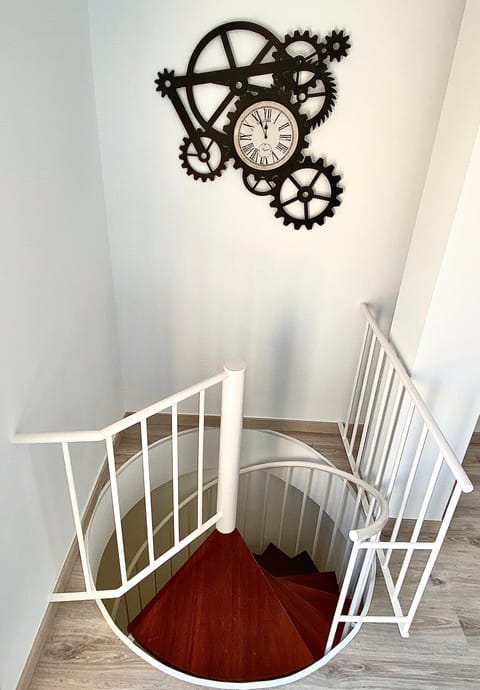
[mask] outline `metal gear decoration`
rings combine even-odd
[[[280,180],[274,191],[274,198],[270,204],[275,210],[275,216],[283,219],[284,225],[292,224],[297,231],[301,226],[311,230],[314,224],[322,225],[328,217],[332,217],[336,208],[341,202],[339,198],[344,189],[340,186],[340,175],[335,174],[333,165],[326,165],[324,160],[320,157],[316,162],[307,156],[300,165]]]
[[[170,71],[166,69],[164,69],[163,73],[159,72],[155,83],[157,86],[156,90],[164,97],[168,94],[171,93],[174,88],[174,71]]]
[[[325,37],[322,46],[321,51],[323,56],[332,62],[335,60],[339,62],[345,57],[347,57],[350,48],[349,35],[344,34],[343,30],[338,32],[334,30]]]
[[[220,25],[204,36],[196,46],[188,63],[186,77],[186,93],[189,105],[194,116],[206,131],[211,135],[222,136],[226,113],[236,102],[241,97],[247,93],[257,93],[262,87],[254,77],[264,75],[270,76],[270,67],[264,65],[264,60],[270,56],[274,49],[280,46],[280,40],[265,27],[251,22],[238,21]],[[212,69],[209,81],[204,81],[205,72],[197,72],[198,66],[213,44],[223,55],[223,69]],[[236,40],[239,45],[249,40],[257,44],[259,49],[251,59],[239,58],[235,51]],[[204,88],[213,83],[224,88],[214,107],[211,107],[210,98],[202,98]]]
[[[279,50],[274,52],[273,57],[278,60],[284,60],[290,58],[294,59],[294,69],[274,76],[274,82],[278,85],[286,85],[293,93],[297,94],[303,91],[310,86],[314,86],[317,80],[318,68],[323,61],[322,50],[322,43],[316,35],[312,35],[307,31],[301,33],[297,30],[292,34],[287,34]]]
[[[278,181],[277,177],[270,178],[245,170],[244,170],[242,178],[245,186],[251,193],[260,196],[264,196],[271,195],[276,187]]]
[[[337,93],[334,75],[326,67],[347,57],[351,46],[349,36],[343,31],[334,30],[322,38],[308,31],[297,31],[280,38],[262,25],[246,21],[233,21],[218,26],[206,34],[195,47],[189,60],[186,73],[182,75],[166,68],[156,74],[156,91],[171,102],[186,132],[179,156],[186,173],[196,181],[211,181],[223,174],[229,159],[233,160],[233,166],[241,170],[244,187],[255,196],[274,196],[271,205],[284,224],[310,229],[315,225],[322,225],[340,203],[340,176],[322,159],[302,158],[309,132],[323,123],[332,113],[336,105]]]
[[[317,72],[315,85],[308,87],[304,87],[292,96],[292,101],[300,104],[300,112],[306,116],[309,129],[313,129],[317,127],[325,121],[330,116],[334,109],[337,91],[335,81],[331,73],[323,68]]]
[[[182,161],[182,168],[196,180],[211,181],[220,176],[225,169],[227,160],[224,149],[216,140],[210,137],[206,136],[202,130],[198,130],[198,134],[204,150],[198,151],[195,142],[187,136],[180,147],[180,153],[179,157]]]

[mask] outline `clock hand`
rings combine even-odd
[[[268,126],[266,122],[265,122],[263,127],[264,131],[264,138],[267,139],[268,137],[267,133],[268,129]]]

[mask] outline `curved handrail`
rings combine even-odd
[[[434,418],[428,409],[391,342],[386,337],[379,327],[367,303],[361,303],[360,308],[371,328],[387,355],[391,364],[394,368],[415,405],[428,425],[429,430],[452,473],[465,494],[473,491],[473,485],[457,458],[455,454]]]
[[[338,469],[334,467],[325,466],[309,461],[288,460],[281,462],[271,462],[254,465],[244,468],[240,472],[242,475],[251,471],[268,469],[289,467],[310,469],[322,471],[342,478],[351,483],[355,484],[361,489],[375,497],[380,507],[380,514],[370,525],[362,528],[354,529],[349,531],[349,538],[354,542],[366,540],[379,534],[387,522],[389,517],[388,504],[385,498],[379,491],[362,479],[351,474]]]
[[[354,484],[359,488],[375,497],[380,507],[380,513],[376,520],[366,527],[350,530],[349,537],[352,542],[363,541],[378,535],[385,525],[389,517],[387,501],[379,491],[360,478],[331,466],[321,465],[311,461],[294,459],[296,460],[269,461],[241,468],[240,475],[248,474],[252,472],[273,469],[282,469],[286,467],[310,469],[328,473],[340,477],[350,483]],[[147,539],[137,550],[128,567],[129,576],[147,547]],[[170,511],[153,530],[155,536],[173,516],[173,511]],[[197,494],[196,490],[180,502],[179,509],[183,508],[196,498]],[[203,491],[209,490],[218,482],[217,477],[204,484]]]

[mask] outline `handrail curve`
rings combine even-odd
[[[327,465],[323,465],[310,461],[296,459],[281,461],[269,461],[241,468],[240,472],[241,476],[254,471],[273,469],[282,469],[286,467],[301,468],[324,471],[355,484],[360,488],[374,496],[381,508],[379,517],[367,527],[350,530],[349,537],[352,542],[362,541],[377,536],[381,531],[388,520],[388,505],[386,500],[380,492],[359,477]],[[146,551],[148,540],[146,539],[137,550],[129,564],[127,573],[131,574],[142,554]],[[173,515],[173,509],[154,527],[153,534],[156,535],[171,519]],[[198,491],[194,490],[179,503],[179,509],[182,509],[195,499]],[[215,477],[202,486],[205,492],[217,484],[219,478]]]

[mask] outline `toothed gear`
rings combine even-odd
[[[194,141],[188,137],[184,138],[183,143],[180,147],[180,153],[179,157],[182,162],[182,166],[186,171],[188,175],[193,176],[195,180],[211,181],[220,176],[226,168],[227,158],[224,147],[214,139],[206,135],[202,130],[198,130],[199,139],[204,149],[203,151],[199,151]]]
[[[235,21],[223,24],[213,29],[202,38],[193,51],[188,63],[186,74],[187,81],[185,91],[192,114],[202,128],[211,136],[223,138],[223,129],[226,123],[226,111],[232,107],[238,99],[246,93],[258,92],[262,87],[252,83],[247,69],[268,59],[273,49],[278,49],[281,41],[270,30],[256,23],[245,21]],[[213,43],[218,62],[216,69],[230,69],[231,79],[221,84],[228,89],[226,94],[224,89],[214,90],[209,98],[210,89],[205,82],[195,83],[196,75],[204,73],[203,60],[209,53]],[[235,52],[236,46],[248,45],[252,39],[260,52],[255,56],[246,56],[241,51]],[[207,96],[204,94],[204,86]]]
[[[296,62],[296,68],[274,75],[274,84],[285,83],[290,90],[294,93],[299,93],[304,89],[314,85],[317,81],[319,68],[323,67],[322,43],[316,35],[312,35],[307,31],[301,33],[297,30],[292,34],[287,34],[279,50],[273,53],[273,58],[277,61],[289,58],[295,58]]]
[[[239,157],[236,151],[234,143],[234,131],[237,120],[249,106],[266,101],[277,102],[287,108],[296,120],[298,128],[298,142],[293,155],[281,166],[268,170],[263,168],[259,174],[266,179],[278,178],[284,170],[289,169],[297,163],[302,158],[302,151],[308,144],[306,137],[309,129],[306,115],[301,114],[299,103],[292,103],[289,97],[282,89],[274,88],[264,88],[260,94],[253,95],[249,94],[238,100],[234,109],[226,115],[228,121],[224,128],[226,146],[228,158],[232,158],[234,167],[252,173],[252,168]]]
[[[351,46],[350,41],[350,37],[342,30],[338,32],[334,30],[328,35],[324,39],[322,43],[321,52],[323,59],[329,59],[331,63],[334,59],[339,62],[348,55],[348,52]]]
[[[174,80],[174,71],[170,71],[166,69],[162,72],[164,73],[158,72],[158,76],[155,82],[157,86],[156,90],[164,97],[171,91],[175,91]]]
[[[244,184],[248,191],[258,196],[265,196],[274,194],[275,187],[278,181],[278,177],[267,178],[262,175],[256,175],[255,173],[244,170],[242,179]]]
[[[335,81],[333,75],[322,68],[317,73],[317,80],[314,86],[300,90],[297,94],[293,96],[293,100],[300,104],[300,112],[307,117],[308,126],[310,130],[316,128],[328,118],[333,111],[335,106],[337,93]]]
[[[325,222],[326,218],[333,216],[335,208],[341,204],[339,197],[344,190],[339,184],[341,179],[340,175],[335,174],[333,165],[326,165],[324,159],[320,158],[316,161],[307,156],[303,162],[281,179],[275,188],[274,198],[269,205],[275,209],[275,217],[282,218],[285,226],[292,224],[297,231],[301,226],[311,230],[314,224],[321,225]]]

